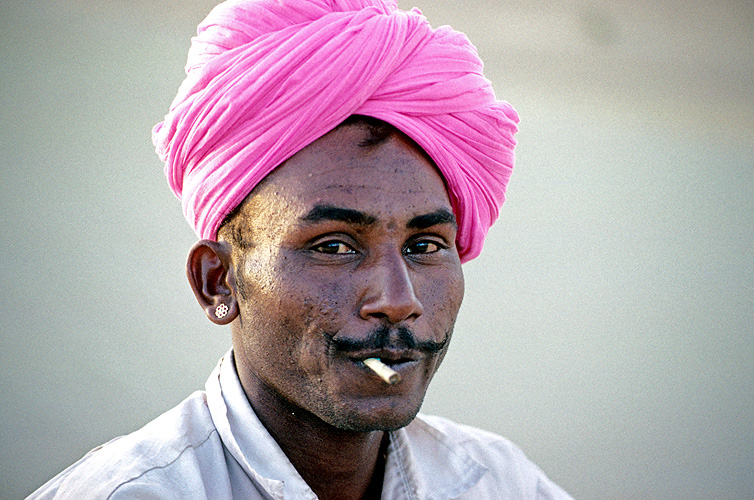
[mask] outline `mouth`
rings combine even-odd
[[[351,353],[349,357],[354,362],[363,364],[366,359],[374,358],[378,359],[384,364],[394,369],[396,369],[402,365],[417,361],[420,357],[418,354],[412,351],[402,351],[381,349],[379,350],[372,350],[355,353]]]
[[[380,350],[371,350],[354,353],[349,357],[350,361],[357,365],[362,370],[369,373],[370,376],[379,378],[388,385],[397,385],[417,365],[421,357],[418,353],[411,351],[378,349]]]
[[[362,362],[388,385],[394,385],[401,381],[402,378],[400,374],[390,366],[386,365],[378,358],[368,358]]]

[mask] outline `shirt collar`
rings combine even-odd
[[[277,443],[259,420],[250,405],[237,376],[232,349],[219,362],[206,384],[208,406],[214,423],[225,446],[251,479],[277,500],[289,499],[316,500],[316,495],[301,477]],[[407,427],[391,433],[383,486],[382,499],[431,500],[443,500],[457,497],[478,482],[487,469],[469,456],[463,449],[439,430],[431,426],[419,416]]]
[[[249,476],[254,481],[276,500],[290,499],[315,500],[317,497],[298,473],[282,450],[261,423],[251,407],[240,383],[236,370],[232,350],[230,350],[220,361],[206,383],[208,406],[214,423],[225,446]]]
[[[390,440],[382,499],[402,498],[422,500],[444,500],[456,498],[477,484],[488,469],[469,455],[462,446],[454,441],[441,431],[428,423],[420,414],[406,427],[390,434]]]

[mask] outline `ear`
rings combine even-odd
[[[187,260],[187,277],[195,295],[210,321],[219,325],[225,325],[230,323],[238,316],[239,311],[235,293],[235,279],[232,267],[231,250],[227,243],[208,240],[200,240],[191,248]]]

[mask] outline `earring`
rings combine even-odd
[[[218,305],[215,310],[215,316],[219,319],[220,319],[224,318],[227,314],[229,310],[229,308],[225,303]]]

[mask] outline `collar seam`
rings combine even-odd
[[[126,485],[139,479],[153,471],[158,470],[165,469],[171,466],[179,460],[188,449],[198,449],[206,443],[212,438],[213,434],[217,434],[219,439],[219,433],[216,428],[212,428],[206,437],[200,442],[196,444],[189,444],[179,451],[173,459],[168,462],[148,468],[137,475],[119,484],[111,491],[106,500],[111,499],[116,492],[118,490]]]
[[[411,497],[407,500],[419,500],[411,486],[411,485],[405,465],[404,457],[397,442],[397,439],[391,431],[390,436],[391,444],[393,444],[393,452],[395,453],[397,461],[398,469],[400,473],[401,481],[407,494]]]

